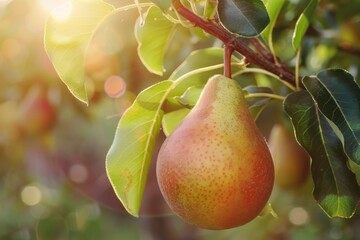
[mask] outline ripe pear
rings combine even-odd
[[[283,124],[277,124],[272,128],[269,139],[269,144],[271,152],[273,157],[275,168],[275,185],[283,189],[288,189],[297,188],[303,185],[306,181],[309,174],[310,168],[310,159],[308,155],[302,147],[296,141],[294,136]]]
[[[266,143],[251,116],[239,85],[233,80],[220,75],[216,75],[208,80],[196,105],[179,125],[164,142],[159,152],[157,163],[157,176],[160,189],[166,201],[172,210],[186,221],[203,228],[210,229],[226,229],[243,225],[258,216],[266,204],[272,191],[274,180],[274,167],[270,152]]]

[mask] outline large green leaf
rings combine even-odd
[[[308,28],[311,21],[316,8],[319,2],[319,0],[311,0],[307,7],[306,7],[304,11],[300,16],[296,24],[293,36],[292,44],[295,50],[299,49],[301,45],[302,40]]]
[[[61,79],[67,86],[74,96],[86,104],[88,102],[85,85],[85,72],[84,68],[85,60],[85,52],[96,30],[102,21],[114,11],[114,7],[100,0],[73,0],[56,8],[50,15],[47,21],[45,29],[45,49],[57,72]]]
[[[359,188],[356,181],[355,175],[348,169],[347,162],[348,159],[343,149],[341,142],[327,120],[317,108],[313,100],[307,91],[303,91],[290,94],[284,101],[284,108],[291,119],[296,133],[296,137],[299,142],[306,150],[312,158],[312,162],[311,169],[315,187],[313,193],[315,198],[325,213],[331,217],[343,217],[347,218],[352,216],[356,209],[359,200],[360,194]]]
[[[108,153],[106,161],[106,166],[107,174],[114,189],[116,194],[128,212],[134,216],[138,216],[146,181],[149,167],[156,141],[160,129],[163,112],[161,108],[169,89],[173,85],[173,81],[163,81],[146,89],[140,93],[131,107],[125,112],[120,121],[116,130],[116,134],[112,145]]]
[[[345,150],[349,158],[357,164],[360,165],[360,89],[351,74],[341,69],[329,69],[321,72],[314,76],[304,78],[303,82],[306,88],[310,93],[317,104],[322,113],[338,127],[343,137],[343,142]]]
[[[267,12],[265,6],[261,0],[223,0],[218,2],[218,10],[219,18],[221,22],[229,31],[240,35],[241,36],[255,36],[260,34],[268,24],[270,20]]]
[[[170,8],[172,1],[173,0],[150,0],[155,4],[161,9],[164,11],[168,10]]]
[[[266,39],[268,40],[271,32],[272,32],[279,14],[285,2],[285,0],[265,0],[264,3],[265,1],[266,8],[268,12],[270,20],[270,22],[263,32],[262,31],[262,36]]]
[[[162,75],[164,71],[163,63],[165,54],[170,41],[175,29],[176,25],[165,17],[160,9],[156,7],[152,7],[145,13],[143,24],[139,19],[136,26],[135,31],[135,35],[138,42],[138,54],[142,62],[149,71],[158,75]]]

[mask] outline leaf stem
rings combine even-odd
[[[189,72],[181,76],[175,80],[173,81],[177,82],[180,82],[185,79],[193,75],[217,69],[225,67],[223,63],[220,64],[212,65],[207,67],[199,68]],[[237,62],[239,63],[231,63],[231,66],[237,66],[241,67],[245,66],[245,63],[241,62]]]
[[[250,94],[245,95],[245,98],[263,97],[266,97],[278,100],[284,101],[285,99],[285,97],[280,95],[268,93],[250,93],[252,94],[248,93]]]
[[[189,3],[191,7],[192,11],[196,13],[197,11],[196,5],[194,1],[195,0],[188,0]]]
[[[239,71],[233,74],[233,76],[236,76],[247,73],[259,73],[267,75],[273,78],[278,80],[283,84],[293,91],[296,91],[296,88],[291,84],[278,77],[278,76],[266,70],[258,68],[248,68],[240,70]]]
[[[142,26],[144,22],[144,18],[141,9],[142,11],[142,7],[140,5],[139,0],[134,0],[136,6],[137,6],[140,19],[140,23]]]
[[[276,54],[273,43],[273,29],[276,21],[273,21],[271,24],[269,33],[268,37],[268,41],[269,49],[273,56],[275,64],[278,65],[279,65],[278,58],[277,60]]]
[[[113,11],[113,14],[116,13],[129,10],[136,8],[148,7],[155,6],[155,4],[151,3],[140,3],[136,4],[132,4],[117,8]]]
[[[296,89],[298,92],[300,89],[300,80],[299,73],[300,69],[301,53],[301,48],[300,46],[297,52],[296,59],[295,75]]]

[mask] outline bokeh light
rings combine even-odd
[[[105,81],[104,88],[106,94],[110,97],[117,98],[124,94],[124,93],[126,89],[126,83],[123,78],[122,78],[119,76],[111,76]]]
[[[30,186],[26,186],[21,192],[21,198],[23,202],[24,203],[29,206],[34,206],[40,203],[40,202],[42,198],[42,194],[39,188],[38,187],[29,185]]]
[[[80,164],[75,164],[71,166],[68,173],[69,177],[73,182],[78,183],[82,183],[86,181],[88,177],[88,171],[84,165]]]
[[[297,225],[303,225],[307,223],[309,219],[309,215],[307,211],[303,208],[301,207],[296,207],[292,209],[291,210],[288,215],[289,220],[292,224]]]

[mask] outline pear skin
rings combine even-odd
[[[196,105],[179,125],[164,142],[159,153],[157,163],[157,176],[160,189],[167,203],[173,211],[185,220],[200,227],[208,229],[226,229],[239,226],[249,222],[259,214],[266,204],[271,194],[274,182],[274,167],[270,152],[264,138],[260,133],[249,111],[240,87],[235,81],[220,75],[217,75],[209,79]]]

